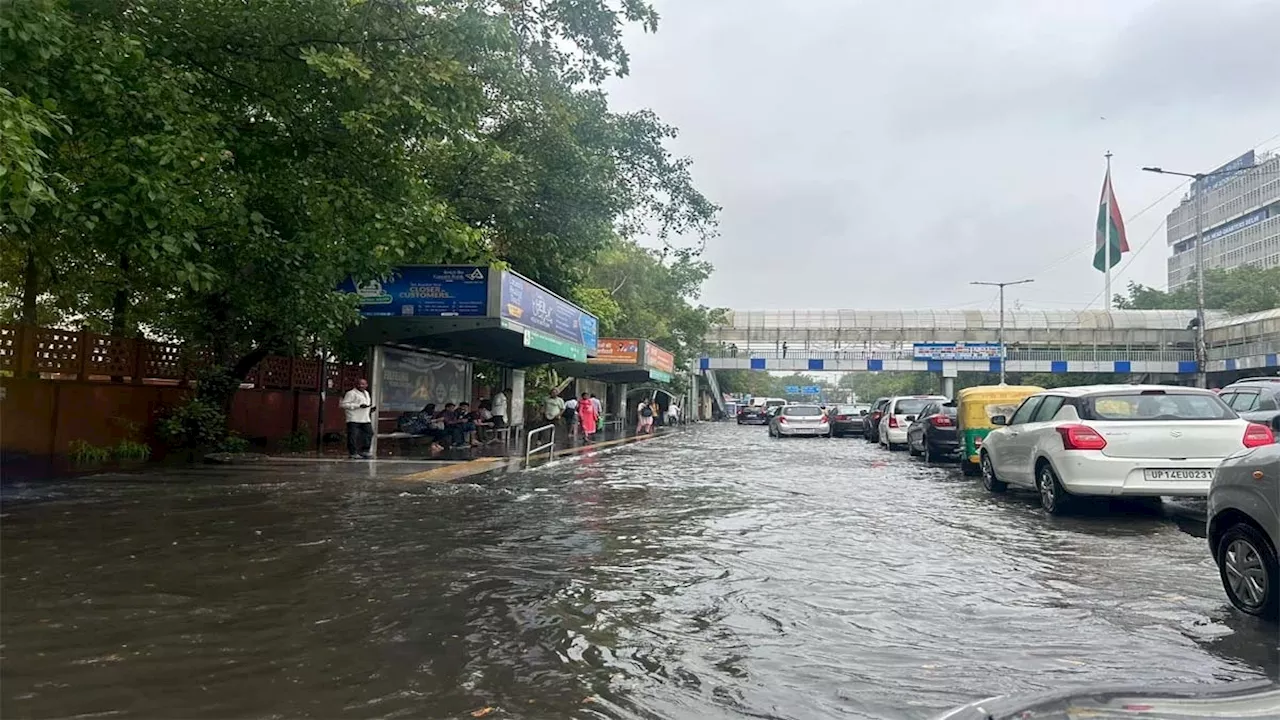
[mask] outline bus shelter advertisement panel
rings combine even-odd
[[[357,295],[362,316],[369,317],[415,316],[432,317],[485,317],[488,313],[488,288],[489,268],[481,266],[403,266],[395,269],[390,277],[357,285],[350,278],[342,285],[345,291]]]
[[[471,367],[469,362],[430,354],[405,351],[385,347],[379,349],[383,359],[381,375],[381,410],[401,412],[421,411],[427,403],[433,403],[440,407],[449,402],[457,403],[469,400],[471,395]]]
[[[1000,358],[1000,345],[996,343],[914,343],[913,348],[914,360],[971,361],[983,361],[996,360]]]
[[[501,317],[566,341],[583,346],[591,356],[597,353],[598,342],[598,322],[596,318],[527,279],[510,272],[503,272],[501,286]]]
[[[592,362],[607,364],[629,364],[634,365],[639,364],[639,340],[635,339],[607,338],[599,338],[598,343],[597,356],[591,359]]]
[[[645,361],[648,367],[670,374],[674,374],[675,368],[675,362],[674,355],[668,351],[650,342],[645,342]]]

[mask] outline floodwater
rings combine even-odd
[[[719,718],[918,718],[990,694],[1102,682],[1212,682],[1280,675],[1275,628],[1230,610],[1198,530],[1203,522],[1103,507],[1070,519],[1047,518],[1028,495],[988,496],[974,480],[853,439],[769,440],[763,428],[705,424],[684,434],[477,485],[427,486],[384,479],[274,478],[149,483],[102,480],[55,486],[51,498],[7,503],[2,519],[3,717],[108,716],[130,717]]]

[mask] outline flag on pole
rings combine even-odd
[[[1122,217],[1115,198],[1111,182],[1110,170],[1108,167],[1102,190],[1096,225],[1095,253],[1092,264],[1097,270],[1105,272],[1119,263],[1123,253],[1127,253],[1130,249],[1128,244]],[[1109,255],[1110,267],[1107,266],[1108,243],[1110,247]]]

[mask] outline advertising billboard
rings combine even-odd
[[[488,288],[489,268],[481,266],[403,266],[395,269],[389,278],[357,284],[349,278],[340,288],[358,296],[362,317],[416,316],[429,317],[485,317],[488,313]]]
[[[613,338],[599,338],[596,357],[591,358],[591,362],[609,364],[626,364],[635,365],[639,364],[639,339]]]
[[[674,360],[674,355],[651,342],[645,341],[645,364],[649,367],[668,374],[673,374],[675,371]]]
[[[915,360],[981,361],[988,361],[1000,358],[1000,345],[996,343],[914,343],[913,348],[913,356]]]
[[[508,271],[503,271],[501,276],[500,317],[526,327],[586,348],[588,354],[594,355],[598,348],[598,322],[595,317],[523,277]]]
[[[381,346],[382,366],[380,384],[380,410],[401,412],[420,411],[429,402],[442,407],[447,402],[469,401],[471,394],[471,364],[467,361],[418,352],[405,351]]]

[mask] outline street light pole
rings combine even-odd
[[[1185,173],[1166,170],[1160,167],[1142,167],[1142,171],[1184,177],[1193,179],[1192,191],[1195,232],[1196,310],[1196,329],[1195,354],[1197,367],[1196,376],[1197,387],[1207,388],[1207,352],[1205,307],[1203,225],[1203,196],[1208,190],[1202,186],[1197,188],[1195,184],[1215,175],[1232,174],[1251,169],[1257,165],[1202,173]]]
[[[994,282],[972,281],[970,285],[993,286],[999,287],[999,304],[1000,308],[998,332],[998,340],[1000,360],[999,383],[1005,385],[1006,373],[1006,354],[1004,337],[1005,309],[1004,292],[1006,287],[1034,282],[1033,278],[1018,281],[1004,282]]]

